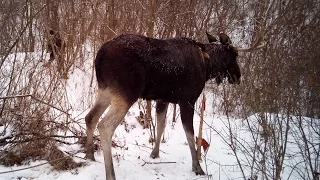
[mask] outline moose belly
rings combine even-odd
[[[176,81],[172,79],[171,80],[167,79],[166,78],[165,82],[159,82],[147,83],[141,96],[143,99],[150,100],[162,100],[166,102],[174,103],[178,103],[182,101],[191,101],[189,102],[196,100],[200,94],[204,86],[204,82],[199,81],[195,83],[194,81],[192,82],[187,82],[179,80]]]

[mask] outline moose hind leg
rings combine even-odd
[[[150,157],[154,158],[158,158],[159,156],[159,149],[162,135],[164,131],[166,123],[166,116],[168,105],[168,103],[162,101],[158,101],[156,105],[156,109],[157,127],[157,135],[155,145],[151,154]]]
[[[192,158],[192,170],[198,175],[203,175],[205,174],[201,167],[197,158],[195,146],[194,130],[193,125],[194,106],[188,103],[183,105],[180,104],[180,110],[181,118],[183,125],[190,150]]]
[[[106,179],[109,180],[114,180],[115,178],[115,174],[112,159],[111,147],[112,143],[112,137],[114,132],[117,127],[121,122],[125,116],[130,107],[133,103],[128,103],[125,99],[120,96],[114,96],[111,102],[110,108],[109,109],[106,115],[101,121],[98,125],[98,129],[100,134],[101,143],[103,151],[104,157],[106,175]]]
[[[89,112],[85,117],[86,126],[87,140],[87,145],[86,158],[89,159],[94,160],[94,153],[93,134],[94,130],[100,117],[109,105],[111,100],[111,95],[108,89],[103,90],[99,89],[98,92],[98,94],[94,105]]]

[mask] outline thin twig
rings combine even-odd
[[[72,136],[54,135],[49,135],[49,136],[37,134],[17,134],[19,135],[14,135],[16,136],[23,135],[21,136],[29,135],[38,136],[34,138],[30,138],[22,140],[15,140],[7,141],[5,140],[13,138],[13,136],[10,136],[3,138],[0,139],[0,145],[6,144],[21,143],[25,143],[35,141],[49,139],[62,143],[70,145],[71,143],[60,140],[54,138],[86,138],[86,136]]]
[[[70,145],[72,144],[61,140],[60,140],[49,137],[39,137],[37,138],[32,138],[21,140],[14,140],[5,142],[1,142],[0,145],[10,144],[17,143],[25,143],[29,142],[42,140],[49,139],[62,143]]]
[[[85,161],[88,161],[88,158],[87,160],[84,156],[84,158],[76,155],[74,154],[77,154],[81,152],[81,150],[77,151],[73,153],[72,153],[65,151],[63,152],[69,155],[69,156],[81,159]],[[102,164],[104,164],[104,162],[100,162],[100,161],[95,160],[91,162],[96,162]]]
[[[57,107],[55,107],[55,106],[41,100],[34,96],[30,94],[26,94],[28,95],[20,95],[8,96],[0,97],[0,99],[5,99],[16,98],[31,97],[32,99],[36,99],[35,100],[40,102],[51,107],[64,113],[68,115],[70,115],[69,113]]]
[[[135,143],[130,143],[137,146],[146,148],[153,149],[153,148],[143,145],[139,145],[138,143],[134,144]],[[165,154],[170,154],[161,150],[158,150]]]

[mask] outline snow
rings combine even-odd
[[[226,124],[228,121],[241,122],[239,119],[229,118],[212,113],[213,108],[208,107],[205,113],[205,122],[203,136],[211,145],[205,158],[204,157],[201,166],[208,175],[204,176],[197,176],[191,169],[191,156],[182,125],[180,119],[174,124],[170,121],[173,107],[169,107],[168,119],[168,123],[164,134],[166,142],[160,145],[160,158],[154,159],[149,157],[153,146],[148,142],[149,138],[149,131],[141,127],[138,123],[135,118],[139,111],[137,103],[129,111],[125,118],[125,120],[128,125],[129,132],[126,131],[124,124],[120,125],[115,131],[114,138],[118,145],[125,147],[123,148],[113,148],[113,161],[117,179],[122,180],[148,180],[152,179],[175,180],[219,179],[242,179],[242,175],[235,158],[231,153],[230,149],[227,145],[217,133],[224,133],[226,130]],[[25,170],[2,174],[2,172],[24,168],[44,163],[45,161],[30,162],[30,165],[9,167],[0,166],[0,180],[14,180],[18,179],[25,180],[29,179],[46,180],[89,180],[87,179],[101,180],[105,179],[103,154],[100,148],[95,154],[96,162],[82,159],[85,155],[84,153],[77,153],[73,160],[80,162],[86,162],[87,165],[71,171],[63,171],[59,172],[51,170],[51,166],[47,164]],[[252,141],[249,134],[242,129],[238,129],[234,132],[239,132],[238,138],[248,142]],[[61,146],[60,149],[69,152],[75,152],[82,148],[76,144],[71,146]],[[195,135],[197,135],[199,122],[199,116],[196,112],[194,118]],[[207,103],[212,103],[213,100],[207,97]],[[160,164],[146,164],[146,162],[154,162]],[[254,121],[256,117],[253,116],[248,119]],[[213,131],[209,126],[213,126],[217,131]],[[240,154],[240,159],[245,157]],[[81,114],[78,118],[83,118]],[[245,173],[250,173],[246,169]]]
[[[115,139],[123,143],[127,149],[119,148],[113,148],[114,162],[114,166],[117,179],[139,180],[160,179],[174,179],[178,180],[199,179],[206,179],[206,176],[196,176],[191,170],[191,157],[183,129],[179,120],[173,130],[170,125],[166,129],[165,135],[166,143],[162,143],[160,149],[160,158],[155,160],[149,157],[151,151],[152,145],[148,143],[149,136],[148,132],[140,127],[132,128],[129,133],[126,132],[123,125],[118,127],[115,134]],[[101,151],[95,152],[96,162],[86,161],[88,165],[80,168],[71,172],[60,172],[50,171],[50,165],[47,164],[42,166],[6,174],[0,174],[0,179],[19,179],[17,178],[27,179],[52,180],[50,179],[69,180],[75,179],[79,180],[92,179],[98,180],[101,179],[105,179],[103,155]],[[220,159],[226,154],[221,153],[221,146],[218,138],[214,138],[208,153],[208,159],[216,159],[221,163],[230,163],[229,158]],[[211,162],[209,162],[208,169],[214,180],[217,175],[218,167]],[[0,166],[0,172],[1,172],[23,168],[27,166],[11,167],[6,167]],[[133,124],[136,124],[133,116],[127,116],[126,121]],[[143,165],[145,162],[174,162],[176,163],[150,164]],[[44,161],[30,162],[30,166],[42,163]],[[75,151],[80,147],[73,147],[68,149],[68,151],[72,150]],[[76,155],[84,158],[84,153],[80,153]],[[84,160],[77,158],[73,158],[77,161],[84,161]],[[205,169],[204,162],[201,166]],[[130,110],[134,111],[135,107]],[[234,172],[227,173],[230,175]]]
[[[113,138],[116,143],[122,147],[117,147],[112,149],[114,167],[116,176],[118,180],[154,180],[152,179],[173,180],[223,179],[243,179],[242,174],[235,157],[228,144],[229,140],[228,123],[231,122],[231,127],[235,136],[242,142],[246,148],[250,149],[250,144],[253,140],[251,135],[243,124],[243,120],[217,114],[217,107],[213,104],[219,104],[212,91],[206,90],[207,107],[204,116],[203,138],[209,142],[210,146],[201,163],[202,168],[209,175],[203,176],[197,176],[191,169],[192,164],[190,151],[188,146],[183,128],[179,117],[175,124],[171,121],[172,117],[172,107],[170,104],[167,116],[167,125],[164,134],[165,143],[161,143],[160,148],[160,158],[154,159],[149,157],[152,150],[152,145],[149,141],[150,134],[149,130],[142,128],[135,118],[139,113],[138,105],[134,104],[126,115],[125,120],[128,125],[129,133],[125,129],[124,123],[117,128]],[[0,166],[0,180],[27,180],[31,179],[44,180],[105,180],[105,175],[103,155],[100,148],[95,154],[96,162],[83,159],[85,155],[82,151],[80,145],[76,144],[67,146],[62,144],[59,148],[64,151],[72,153],[77,152],[73,158],[76,162],[86,162],[85,166],[69,171],[53,171],[51,166],[44,161],[38,161],[30,162],[26,165],[9,167]],[[72,113],[72,118],[81,122],[80,126],[85,127],[84,116],[88,110],[86,102],[90,102],[94,99],[95,83],[90,87],[91,70],[90,63],[84,64],[85,70],[76,69],[70,74],[70,78],[67,81],[67,94],[74,111]],[[196,112],[199,112],[200,100],[196,105],[196,111],[194,117],[194,124],[195,134],[197,137],[200,117]],[[0,128],[1,138],[10,136],[10,126],[4,131],[3,125]],[[291,142],[289,153],[294,154],[299,151],[298,146]],[[291,164],[295,162],[301,162],[300,157],[295,157],[290,160],[286,160],[285,164]],[[254,124],[258,121],[256,115],[253,115],[247,119]],[[284,169],[283,174],[284,180],[288,176],[290,169]],[[249,177],[250,173],[249,167],[244,167],[244,174]],[[239,158],[245,162],[246,157],[240,151]],[[7,173],[2,173],[10,171],[22,169],[27,167],[28,169]],[[294,142],[295,137],[288,137]],[[6,66],[10,67],[9,60]],[[315,142],[319,142],[319,139],[314,139]],[[289,179],[296,179],[292,177]],[[294,117],[291,118],[295,121]]]
[[[10,126],[6,127],[4,126],[0,126],[0,132],[2,132],[0,136],[0,139],[4,139],[11,136],[12,127]]]
[[[124,124],[120,125],[115,131],[114,138],[118,145],[124,146],[124,148],[113,148],[113,161],[117,179],[124,180],[138,180],[163,179],[170,180],[170,179],[179,180],[207,179],[209,176],[197,176],[191,169],[192,164],[190,151],[188,146],[183,128],[180,119],[173,125],[171,121],[173,108],[169,105],[169,111],[167,115],[168,123],[164,135],[166,143],[161,143],[160,148],[160,158],[154,159],[149,157],[152,150],[152,144],[148,142],[150,136],[148,130],[142,128],[135,118],[139,113],[138,105],[134,104],[127,114],[125,120],[128,125],[129,132],[126,132]],[[86,166],[77,169],[70,172],[66,171],[57,172],[51,170],[51,166],[47,164],[24,170],[2,174],[1,172],[11,171],[44,163],[45,161],[30,162],[29,165],[9,167],[0,166],[0,180],[11,179],[26,179],[51,180],[55,179],[64,180],[85,180],[90,179],[101,180],[105,179],[103,154],[101,149],[95,153],[96,162],[82,159],[85,155],[84,153],[77,153],[73,160],[78,161],[87,162]],[[211,132],[209,127],[205,125],[203,137],[207,140],[211,140],[211,146],[207,154],[207,168],[204,161],[201,164],[202,168],[211,176],[211,179],[217,179],[219,175],[219,166],[212,161],[213,160],[222,164],[235,164],[234,159],[224,152],[227,148],[221,141],[219,137]],[[205,115],[205,121],[209,124],[217,127],[222,126],[221,122],[221,117],[213,115],[209,107]],[[235,167],[225,170],[226,176],[241,177],[239,170]],[[75,152],[82,148],[78,145],[67,146],[63,145],[59,149],[69,152]],[[195,113],[194,126],[195,124],[195,134],[197,134],[199,121],[199,115]],[[73,113],[77,115],[77,119],[83,118],[85,114]],[[148,162],[156,162],[161,164],[148,164]]]

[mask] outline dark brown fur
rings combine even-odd
[[[60,33],[53,30],[50,30],[47,44],[47,49],[50,54],[50,58],[49,61],[53,61],[55,59],[60,58],[61,54],[65,49],[65,44],[60,35]]]

